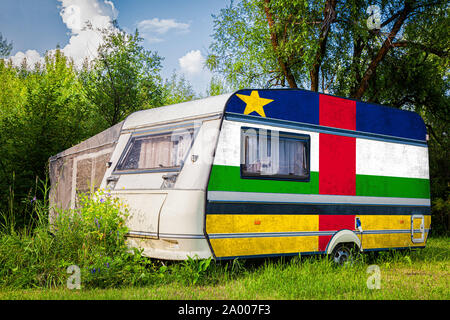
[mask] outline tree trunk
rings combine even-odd
[[[319,85],[319,73],[323,58],[325,54],[328,36],[331,24],[335,21],[336,17],[335,9],[337,0],[328,0],[325,5],[324,12],[323,11],[324,20],[322,24],[320,37],[319,40],[319,46],[315,57],[315,61],[311,70],[310,71],[311,85],[310,87],[312,91],[318,91]]]
[[[392,42],[395,37],[399,31],[404,22],[407,18],[409,14],[412,10],[412,2],[407,0],[403,9],[400,13],[391,31],[376,55],[371,62],[364,75],[356,91],[352,93],[352,98],[360,99],[368,87],[369,80],[371,79],[378,65],[383,59],[386,55],[392,46]]]
[[[298,88],[294,77],[289,67],[283,60],[278,53],[278,37],[274,25],[274,21],[271,13],[269,8],[270,0],[264,0],[264,8],[269,27],[271,39],[272,46],[274,50],[277,57],[277,60],[282,72],[290,87],[291,88]]]

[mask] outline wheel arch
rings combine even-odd
[[[352,231],[347,229],[343,229],[334,234],[330,240],[326,248],[326,252],[327,254],[331,254],[336,246],[340,244],[349,243],[351,243],[357,246],[360,251],[362,251],[361,242],[357,235]]]

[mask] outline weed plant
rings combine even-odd
[[[11,216],[13,211],[3,214],[2,229],[0,235],[0,286],[17,288],[40,287],[50,288],[65,285],[68,277],[67,268],[72,265],[76,265],[80,268],[83,287],[107,287],[144,284],[151,277],[147,276],[153,268],[153,263],[142,255],[139,250],[127,248],[125,237],[127,230],[125,222],[129,210],[120,201],[104,191],[99,191],[94,194],[81,194],[76,209],[62,211],[52,208],[52,224],[48,220],[50,210],[46,201],[32,199],[34,213],[36,218],[31,226],[17,229]]]
[[[125,294],[133,288],[148,288],[155,297],[165,297],[241,299],[307,299],[414,298],[417,294],[418,279],[429,297],[449,297],[448,284],[449,255],[448,238],[432,238],[432,245],[423,250],[388,251],[366,254],[354,254],[352,259],[340,266],[325,256],[299,256],[275,258],[225,261],[203,260],[191,257],[182,262],[157,260],[144,257],[141,250],[129,247],[126,242],[128,207],[105,191],[100,190],[93,194],[79,195],[77,208],[63,211],[48,207],[48,201],[34,198],[29,200],[35,218],[30,224],[19,229],[15,224],[13,208],[0,216],[0,288],[9,292],[33,288],[53,288],[65,290],[69,276],[66,269],[74,264],[80,268],[82,289],[90,290],[123,288]],[[370,290],[367,286],[367,267],[373,264],[379,266],[383,277],[382,287],[386,290]],[[48,190],[44,187],[43,193],[47,199]],[[198,291],[190,290],[194,285]]]
[[[60,210],[48,207],[48,201],[34,198],[30,200],[35,218],[31,224],[20,229],[15,225],[13,209],[3,214],[0,233],[0,287],[15,288],[45,288],[66,287],[69,276],[67,272],[69,266],[75,265],[80,268],[81,284],[83,288],[110,288],[128,286],[140,286],[152,284],[166,284],[174,282],[184,285],[195,285],[209,283],[216,283],[224,279],[229,279],[242,269],[235,267],[240,263],[236,262],[221,264],[211,263],[211,259],[201,260],[191,256],[184,262],[180,263],[155,260],[143,256],[142,250],[128,247],[126,243],[128,207],[103,189],[93,194],[79,194],[76,209]],[[45,188],[44,195],[46,200],[49,189]],[[49,220],[49,212],[51,212],[51,224]]]

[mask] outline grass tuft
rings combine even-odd
[[[18,230],[9,215],[0,228],[0,299],[254,299],[450,299],[450,237],[429,238],[425,249],[419,250],[387,251],[358,255],[348,263],[338,266],[325,256],[304,256],[228,261],[201,260],[192,257],[182,262],[168,262],[144,257],[141,250],[127,247],[125,235],[128,231],[125,223],[128,212],[126,206],[106,192],[100,190],[94,194],[80,195],[78,209],[55,212],[50,226],[48,219],[48,203],[34,198],[32,202],[35,220],[26,227]],[[81,290],[69,290],[67,285],[70,274],[66,272],[72,264],[79,267],[81,279]],[[369,289],[368,284],[369,278],[374,275],[369,267],[375,265],[379,272],[380,289]]]

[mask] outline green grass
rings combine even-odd
[[[78,299],[89,300],[104,299],[108,300],[115,299],[235,299],[245,300],[252,299],[404,299],[408,300],[423,299],[450,300],[450,237],[429,238],[426,249],[409,251],[383,252],[377,255],[363,255],[350,265],[340,267],[333,265],[326,257],[276,258],[261,260],[248,260],[244,262],[216,263],[212,261],[208,268],[201,269],[198,261],[182,262],[173,262],[161,267],[154,278],[145,285],[103,289],[83,287],[83,278],[81,290],[70,290],[63,286],[47,289],[26,289],[0,288],[0,299]],[[368,289],[366,283],[369,276],[367,269],[372,263],[380,267],[380,289]],[[161,261],[153,260],[153,266],[161,266]]]
[[[425,249],[419,250],[391,251],[359,255],[349,264],[339,267],[323,256],[238,260],[225,262],[191,259],[180,262],[166,262],[142,256],[142,252],[136,249],[130,250],[126,243],[126,206],[100,189],[93,195],[80,196],[80,206],[76,209],[58,213],[51,226],[47,219],[49,210],[47,202],[33,199],[32,208],[36,218],[31,225],[17,229],[14,218],[15,213],[12,207],[6,214],[0,213],[0,284],[0,299],[81,299],[85,300],[104,299],[235,299],[242,300],[265,299],[440,299],[449,300],[450,237],[429,238]],[[79,267],[81,279],[81,289],[69,290],[66,283],[71,275],[65,271],[74,264]],[[370,265],[375,265],[379,268],[380,289],[368,289],[367,280],[375,276],[367,272]]]

